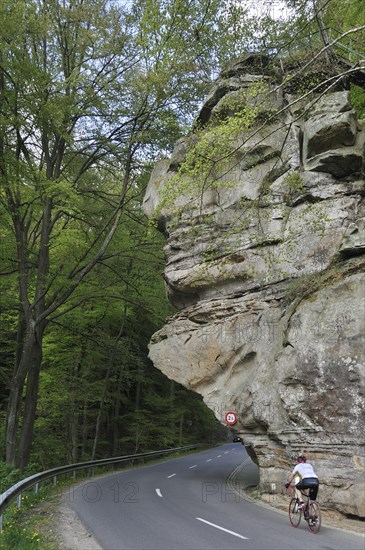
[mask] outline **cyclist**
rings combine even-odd
[[[309,496],[312,501],[316,500],[319,484],[319,480],[311,464],[306,462],[306,457],[302,455],[297,457],[297,463],[290,475],[288,482],[285,486],[288,488],[293,478],[300,478],[295,480],[295,490],[296,496],[299,502],[299,506],[303,508],[304,506],[300,490],[309,489]]]

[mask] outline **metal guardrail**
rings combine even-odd
[[[339,42],[335,42],[341,35],[341,31],[331,28],[327,28],[329,39],[334,43],[333,46],[334,50],[341,50],[341,53],[351,62],[356,62],[365,58],[365,49],[363,44],[359,41],[351,37],[340,38]]]
[[[329,42],[328,46],[339,56],[351,62],[355,63],[361,60],[365,59],[365,48],[362,42],[351,36],[342,36],[343,32],[331,27],[326,27],[325,31],[327,32]],[[296,39],[294,43],[280,50],[280,53],[297,54],[302,50],[318,50],[323,47],[324,43],[319,30]]]
[[[14,500],[18,499],[18,508],[21,504],[21,497],[23,492],[31,487],[35,487],[35,493],[38,493],[39,483],[48,479],[53,478],[55,484],[59,475],[72,472],[75,477],[76,470],[89,469],[99,466],[104,466],[121,463],[130,460],[158,456],[180,451],[184,451],[200,447],[202,445],[189,445],[184,447],[173,448],[150,452],[98,460],[90,461],[63,466],[52,469],[35,474],[18,482],[4,492],[0,496],[0,532],[3,528],[3,515],[5,511]]]

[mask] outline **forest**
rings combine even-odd
[[[214,444],[227,434],[199,397],[163,376],[148,360],[148,341],[174,310],[167,300],[162,277],[164,239],[144,216],[141,205],[154,162],[169,155],[176,140],[190,131],[201,103],[224,66],[248,52],[262,52],[274,58],[288,55],[298,60],[305,55],[315,64],[315,52],[340,55],[353,62],[354,51],[364,54],[365,24],[363,0],[292,0],[254,3],[248,0],[3,0],[0,4],[0,210],[1,257],[0,440],[0,474],[33,472],[68,463],[195,443]],[[365,118],[364,89],[352,84],[352,100],[360,117]]]

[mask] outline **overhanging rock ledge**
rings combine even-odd
[[[160,205],[164,188],[183,161],[192,136],[179,140],[171,158],[158,162],[152,174],[144,201],[144,210],[149,217],[157,216],[159,225],[167,235],[165,281],[170,302],[179,310],[150,341],[150,356],[155,366],[172,379],[199,393],[223,423],[226,411],[234,410],[239,418],[234,430],[243,437],[260,469],[261,490],[268,493],[273,483],[282,491],[295,452],[303,451],[315,466],[321,481],[320,504],[361,517],[365,516],[364,402],[365,296],[365,204],[364,159],[365,121],[358,120],[350,102],[349,91],[340,88],[319,98],[308,112],[302,102],[296,102],[295,90],[278,89],[271,83],[271,107],[278,110],[288,106],[273,122],[242,143],[223,179],[236,185],[210,186],[198,199],[181,195],[171,209]],[[250,83],[270,79],[267,69],[248,57],[221,77],[202,109],[201,120],[208,126],[216,123],[223,112],[227,117],[227,98],[245,102]]]

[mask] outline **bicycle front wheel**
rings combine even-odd
[[[292,498],[289,505],[289,518],[291,525],[295,528],[299,526],[301,519],[302,511],[298,506],[298,502],[296,498]]]
[[[314,501],[312,501],[309,505],[309,512],[307,521],[310,531],[316,534],[317,533],[319,532],[321,524],[321,513],[320,508],[318,503]]]

